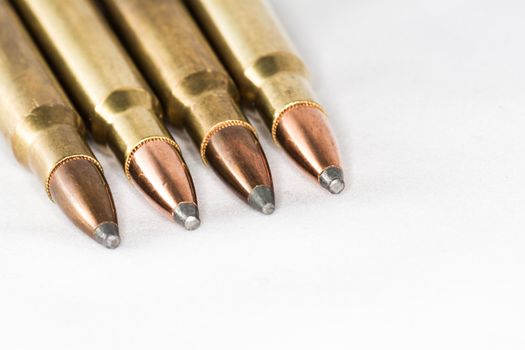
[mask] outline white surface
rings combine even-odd
[[[34,177],[16,165],[4,142],[1,147],[0,218],[0,349],[470,349],[523,349],[525,345],[525,96],[524,1],[488,0],[397,1],[273,0],[276,9],[311,68],[315,86],[330,115],[339,140],[351,188],[339,197],[329,196],[304,176],[270,143],[268,135],[257,122],[273,172],[279,209],[270,218],[256,213],[231,194],[210,171],[204,168],[188,138],[178,133],[197,186],[204,225],[197,232],[188,233],[157,215],[128,184],[112,157],[97,152],[106,170],[118,207],[124,242],[116,252],[103,249],[82,235],[51,205]]]

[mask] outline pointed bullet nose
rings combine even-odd
[[[116,249],[120,244],[120,240],[118,228],[117,224],[111,222],[107,222],[100,225],[95,229],[94,234],[95,240],[102,245],[110,249]]]
[[[209,164],[226,183],[233,188],[237,195],[250,204],[253,208],[266,214],[271,214],[275,208],[273,192],[273,183],[269,166],[261,146],[257,138],[252,131],[242,126],[232,126],[221,130],[214,135],[209,142],[206,154]]]
[[[333,194],[337,194],[343,191],[345,186],[339,153],[336,145],[334,136],[332,132],[326,116],[320,109],[309,106],[299,106],[291,109],[284,113],[276,129],[276,138],[278,142],[292,158],[295,162],[318,180],[322,187],[326,189]]]
[[[249,204],[255,209],[267,215],[269,215],[273,213],[275,209],[275,203],[273,190],[267,186],[260,185],[255,187],[250,194],[248,198]]]
[[[119,245],[120,240],[118,236],[117,217],[111,193],[104,177],[99,169],[92,161],[85,159],[76,159],[62,163],[53,173],[50,178],[49,189],[53,200],[62,210],[80,229],[98,242],[110,248],[114,248]]]
[[[195,230],[200,226],[200,222],[198,208],[194,203],[180,203],[176,208],[173,214],[173,217],[175,221],[182,225],[188,230]]]
[[[334,194],[338,194],[342,192],[345,187],[344,177],[343,170],[336,166],[332,166],[327,168],[320,174],[319,178],[319,182],[323,188],[327,189],[330,193]]]
[[[197,203],[197,200],[191,176],[182,156],[174,146],[162,140],[147,142],[134,152],[131,158],[129,169],[129,173],[133,181],[150,202],[165,215],[169,217],[173,217],[180,223],[186,227],[195,228],[199,225],[196,222],[197,217],[188,221],[178,221],[177,216],[174,214],[182,203]]]

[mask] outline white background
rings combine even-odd
[[[329,114],[338,138],[350,185],[344,194],[334,197],[322,191],[273,146],[261,123],[256,121],[273,171],[278,210],[267,218],[242,203],[202,164],[193,145],[183,133],[176,132],[196,182],[203,224],[199,231],[188,233],[156,214],[128,184],[114,158],[98,150],[118,206],[123,243],[115,252],[103,249],[78,232],[48,200],[35,177],[19,167],[4,142],[1,147],[0,218],[0,349],[31,349],[525,349],[525,7],[523,1],[499,0],[373,0],[273,0],[273,5],[310,67],[316,89]]]

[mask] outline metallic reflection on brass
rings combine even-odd
[[[71,220],[84,232],[95,240],[95,230],[102,224],[108,222],[117,224],[117,218],[113,200],[106,181],[96,165],[89,161],[84,159],[76,159],[64,163],[55,170],[50,180],[50,191],[52,198],[70,220]]]
[[[333,135],[326,116],[318,108],[308,107],[298,107],[288,111],[283,115],[276,132],[277,139],[279,143],[294,160],[311,175],[318,179],[319,175],[328,167],[332,166],[341,167],[341,163]]]
[[[167,111],[167,117],[173,124],[184,126],[200,150],[203,161],[211,166],[226,183],[230,185],[243,200],[247,201],[251,191],[258,185],[267,185],[270,189],[271,195],[267,194],[260,199],[255,192],[252,202],[257,209],[269,213],[273,210],[273,190],[268,164],[251,126],[242,113],[238,105],[239,94],[234,83],[184,5],[181,0],[158,0],[154,1],[134,0],[103,0],[111,22],[144,73],[148,77]],[[271,199],[271,203],[264,202]]]
[[[235,191],[243,200],[247,201],[251,192],[256,186],[261,185],[267,186],[273,188],[271,175],[266,158],[258,141],[252,132],[241,126],[233,126],[224,129],[216,133],[211,139],[208,145],[206,155],[209,163],[212,167],[223,180],[232,187]]]
[[[145,144],[132,154],[129,170],[133,182],[145,195],[148,200],[166,216],[173,220],[173,215],[178,204],[186,202],[198,204],[193,184],[187,168],[182,157],[175,147],[163,141],[152,141]]]
[[[274,128],[272,134],[299,165],[317,178],[327,166],[336,166],[340,171],[326,173],[320,184],[334,194],[341,192],[344,186],[343,174],[334,138],[329,128],[327,119],[321,112],[309,80],[308,70],[276,18],[267,1],[259,0],[185,0],[187,4],[214,45],[216,51],[236,81],[245,99],[256,106],[262,113],[263,118],[270,129]],[[310,104],[316,108],[299,108],[298,105]]]
[[[0,130],[7,140],[19,162],[36,174],[42,183],[47,183],[49,175],[59,162],[66,158],[73,156],[94,157],[84,140],[85,128],[80,117],[75,111],[49,68],[12,8],[6,1],[0,0]]]
[[[0,129],[8,141],[18,161],[37,175],[46,188],[49,195],[75,224],[93,239],[110,248],[115,248],[119,242],[117,222],[113,201],[105,180],[98,168],[98,163],[84,139],[85,128],[79,116],[69,102],[65,94],[12,8],[6,1],[0,0]],[[107,229],[108,225],[112,227],[111,233]]]
[[[129,158],[138,145],[152,139],[168,139],[174,143],[171,136],[162,123],[162,110],[159,102],[111,28],[100,12],[97,4],[89,0],[47,0],[43,1],[21,0],[12,0],[16,6],[49,58],[62,81],[81,110],[96,141],[108,145],[119,160],[127,172]],[[171,211],[175,201],[179,201],[181,196],[192,198],[186,194],[188,188],[194,189],[189,173],[180,157],[171,147],[162,143],[148,142],[146,147],[135,154],[135,181],[151,201],[165,210]],[[177,179],[177,183],[166,183],[173,178]],[[187,178],[181,179],[178,174],[184,174]],[[156,168],[146,169],[152,163]],[[160,145],[158,150],[154,150],[155,145]],[[168,162],[161,165],[162,160]],[[151,175],[151,179],[144,178]]]

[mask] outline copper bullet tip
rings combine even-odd
[[[132,181],[146,197],[162,214],[189,229],[196,229],[200,222],[198,217],[197,200],[192,179],[185,162],[178,150],[172,145],[162,140],[154,140],[144,144],[133,153],[130,160],[129,173]]]
[[[287,110],[281,117],[276,130],[276,137],[279,143],[298,165],[318,180],[321,186],[333,194],[337,194],[342,192],[345,186],[344,177],[339,154],[334,137],[325,114],[318,108],[307,105],[300,105],[295,108]]]
[[[274,196],[273,190],[267,186],[259,185],[254,188],[250,194],[248,201],[251,206],[255,209],[267,215],[269,215],[273,213],[275,209],[275,205]]]
[[[100,225],[96,228],[94,232],[95,240],[99,243],[110,249],[116,249],[120,244],[120,239],[118,231],[118,227],[115,223],[111,222],[107,222]]]
[[[206,156],[209,164],[222,179],[234,190],[237,195],[254,208],[266,214],[271,214],[275,208],[273,192],[273,183],[268,163],[264,153],[260,144],[253,132],[242,126],[230,126],[219,131],[210,139],[206,151]]]
[[[200,226],[200,222],[198,208],[194,203],[180,203],[176,208],[173,214],[174,220],[184,226],[188,230],[195,230]]]
[[[97,242],[109,248],[116,248],[120,242],[118,231],[116,212],[110,190],[104,177],[97,166],[92,160],[80,158],[65,161],[57,166],[50,177],[49,188],[52,199],[73,222],[84,232]]]

